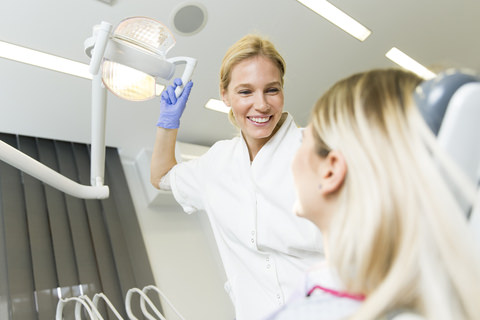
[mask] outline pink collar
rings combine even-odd
[[[351,299],[359,301],[361,301],[365,300],[365,295],[357,294],[352,294],[331,289],[326,288],[319,285],[316,285],[308,291],[307,296],[308,297],[309,296],[317,289],[321,290],[325,292],[333,295],[339,297]]]

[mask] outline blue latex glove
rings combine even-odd
[[[158,127],[169,129],[178,129],[180,124],[180,118],[185,108],[191,89],[193,85],[192,81],[190,81],[185,85],[184,89],[178,98],[176,97],[175,90],[178,86],[182,85],[182,81],[180,78],[176,78],[172,85],[168,86],[161,95],[160,111],[160,115],[157,124]]]

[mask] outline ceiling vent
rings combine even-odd
[[[186,2],[181,4],[172,11],[171,18],[171,24],[173,31],[181,35],[188,36],[193,35],[199,32],[203,29],[206,24],[207,20],[207,11],[205,7],[201,4],[196,2]]]

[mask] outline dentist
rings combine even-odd
[[[270,41],[255,35],[247,35],[235,43],[225,54],[220,71],[220,92],[225,105],[232,107],[228,118],[241,131],[238,137],[217,142],[200,158],[176,164],[175,155],[175,143],[181,115],[185,107],[192,86],[191,82],[187,83],[181,96],[177,100],[173,90],[182,83],[178,80],[162,94],[157,132],[151,164],[151,182],[157,189],[171,189],[176,200],[187,214],[202,210],[208,215],[228,280],[225,287],[234,305],[237,320],[248,320],[263,319],[284,304],[292,295],[309,267],[323,257],[320,233],[313,223],[294,215],[292,211],[295,195],[290,167],[294,155],[301,142],[301,132],[290,115],[283,111],[285,62]]]

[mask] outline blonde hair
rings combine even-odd
[[[334,214],[329,231],[330,261],[349,292],[365,294],[367,298],[353,319],[375,319],[391,311],[403,308],[413,310],[429,319],[475,319],[480,315],[480,264],[465,214],[461,210],[438,167],[439,163],[447,165],[450,170],[454,170],[437,145],[435,139],[421,117],[413,100],[413,91],[422,80],[412,73],[395,69],[385,69],[359,73],[342,80],[329,89],[317,102],[312,113],[312,125],[318,155],[326,155],[331,149],[339,150],[345,158],[348,170],[340,195],[341,209]],[[465,188],[465,182],[458,181]]]
[[[233,44],[227,51],[222,61],[220,72],[220,92],[226,91],[230,83],[232,70],[237,64],[243,61],[254,57],[261,56],[268,58],[277,66],[280,74],[282,88],[284,83],[284,78],[286,67],[286,63],[273,44],[267,39],[258,35],[252,34],[248,34]],[[236,122],[232,110],[229,111],[229,120],[236,126]]]

